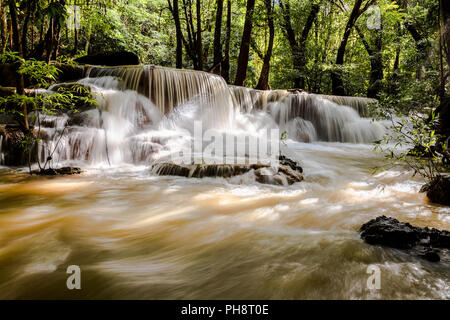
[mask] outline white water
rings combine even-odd
[[[79,81],[92,89],[99,103],[98,109],[86,111],[76,116],[77,122],[68,123],[69,117],[62,116],[52,122],[43,115],[41,121],[50,125],[43,128],[50,137],[50,141],[42,145],[41,158],[45,159],[56,148],[53,155],[54,163],[83,161],[93,166],[132,164],[150,164],[157,159],[166,158],[193,140],[195,120],[201,122],[203,131],[210,130],[234,137],[247,136],[267,139],[268,129],[278,129],[287,133],[287,138],[294,141],[314,143],[318,141],[364,143],[370,143],[381,138],[386,128],[381,124],[359,116],[357,111],[350,107],[338,105],[331,101],[320,96],[303,93],[299,94],[291,94],[286,91],[259,91],[238,87],[229,87],[221,77],[206,73],[155,67],[143,68],[119,68],[89,69],[89,74],[93,73],[100,76],[93,78],[89,77]],[[66,127],[66,132],[61,136],[61,132]]]

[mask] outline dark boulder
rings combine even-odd
[[[27,157],[24,151],[22,144],[24,138],[24,134],[19,126],[11,125],[0,125],[0,164],[10,166],[21,166],[27,164]]]
[[[61,168],[54,169],[52,168],[37,170],[36,170],[32,172],[33,174],[42,175],[68,175],[79,174],[82,172],[80,168],[74,167],[63,167]]]
[[[425,228],[416,227],[408,223],[403,223],[392,217],[380,216],[362,225],[359,231],[362,239],[369,244],[374,245],[381,245],[398,249],[406,250],[429,261],[436,262],[440,260],[439,254],[436,248],[450,248],[450,232],[448,231],[425,227]]]
[[[126,51],[121,51],[117,52],[114,52],[97,54],[93,55],[87,55],[73,60],[80,64],[98,65],[107,66],[111,66],[134,65],[139,65],[139,57],[134,53]]]
[[[24,147],[24,141],[25,135],[21,126],[17,124],[5,124],[7,125],[0,124],[0,165],[13,166],[23,166],[28,165],[28,160],[32,163],[36,162],[38,158],[38,149],[36,143],[31,149],[30,153],[27,152]],[[46,132],[37,130],[37,129],[30,126],[32,138],[43,139],[47,139]]]
[[[5,64],[0,64],[0,86],[7,87],[16,87],[16,80],[18,76],[17,72],[18,66],[18,64],[14,63],[3,63]]]
[[[85,77],[85,68],[81,66],[74,63],[70,64],[62,63],[55,63],[55,65],[59,70],[56,76],[56,81],[61,82],[76,81]],[[17,71],[19,66],[17,63],[6,63],[4,64],[0,64],[0,86],[5,87],[16,87],[17,83],[16,82],[18,75]],[[37,87],[40,85],[36,81],[26,76],[24,76],[25,87]]]
[[[56,67],[60,70],[57,77],[57,82],[66,82],[77,81],[85,77],[85,68],[82,66],[75,64],[70,64],[56,63]]]
[[[446,176],[439,175],[434,177],[430,182],[426,184],[421,188],[420,192],[426,192],[427,197],[433,202],[439,204],[446,205],[450,205],[450,177]]]
[[[229,178],[235,176],[241,175],[252,170],[254,170],[256,181],[266,184],[273,184],[278,185],[291,184],[302,181],[303,179],[301,172],[295,171],[290,166],[281,165],[277,168],[262,164],[251,164],[247,165],[241,164],[203,164],[181,165],[170,163],[159,163],[152,166],[152,170],[155,174],[163,176],[180,176],[192,178],[217,177]]]
[[[279,161],[281,165],[288,166],[293,170],[298,172],[303,173],[303,170],[301,166],[295,161],[286,157],[287,156],[281,155],[279,157]]]

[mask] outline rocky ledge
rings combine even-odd
[[[55,169],[51,168],[38,170],[36,170],[31,173],[38,175],[52,175],[50,176],[57,175],[68,175],[79,174],[83,171],[79,168],[75,167],[64,167]]]
[[[393,248],[406,250],[410,253],[432,262],[436,262],[440,261],[439,250],[436,248],[450,249],[450,232],[445,230],[439,230],[427,227],[423,228],[417,227],[407,223],[401,222],[392,217],[380,216],[362,225],[359,231],[362,239],[369,244],[374,245],[381,245]]]
[[[278,167],[273,167],[269,165],[261,164],[203,164],[181,165],[170,163],[159,163],[152,166],[152,171],[158,175],[164,176],[167,175],[187,177],[197,178],[210,177],[220,177],[229,178],[234,176],[241,175],[253,170],[256,181],[266,184],[283,185],[289,185],[303,180],[303,169],[294,161],[283,156],[280,156],[280,163]]]

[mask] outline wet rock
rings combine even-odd
[[[73,112],[69,112],[68,114],[69,118],[67,122],[67,125],[70,126],[84,126],[86,127],[90,125],[92,121],[90,115],[84,112],[78,113]]]
[[[12,124],[0,125],[0,164],[8,166],[23,166],[28,165],[28,160],[32,163],[36,162],[38,158],[38,149],[35,143],[29,155],[24,149],[23,142],[25,136],[20,125]],[[48,139],[47,133],[43,131],[40,131],[35,128],[31,127],[32,133],[34,138],[43,139]]]
[[[278,169],[278,173],[280,173],[284,174],[289,185],[293,184],[293,183],[302,181],[303,179],[302,171],[298,170],[293,170],[292,167],[283,165],[280,165]]]
[[[440,261],[440,257],[438,251],[434,249],[427,247],[419,246],[414,248],[414,252],[420,257],[431,262],[438,262]]]
[[[277,172],[274,168],[270,167],[265,167],[257,169],[254,172],[256,179],[257,182],[264,184],[283,185],[287,184],[287,180],[282,176],[279,174]]]
[[[88,55],[75,59],[76,62],[82,64],[110,66],[135,65],[139,65],[139,57],[134,53],[126,51],[121,51],[117,52],[103,53],[92,55]]]
[[[63,168],[59,168],[55,169],[51,168],[46,169],[38,170],[33,171],[33,174],[42,175],[68,175],[79,174],[82,172],[80,168],[74,167],[61,167]]]
[[[303,173],[303,169],[302,168],[297,162],[291,159],[290,159],[283,155],[280,155],[279,158],[280,164],[285,166],[289,166],[292,170],[297,171],[301,173]]]
[[[392,217],[380,216],[362,225],[359,231],[362,239],[369,244],[374,245],[381,245],[399,249],[407,250],[411,253],[432,262],[436,262],[440,260],[439,254],[436,248],[441,248],[450,249],[450,232],[445,230],[439,230],[427,227],[423,228],[417,227],[410,224],[401,222]]]
[[[0,125],[0,160],[2,165],[13,166],[21,166],[27,164],[27,158],[25,154],[22,146],[22,142],[24,138],[24,134],[19,126],[7,125]]]
[[[420,192],[426,192],[427,197],[433,202],[439,204],[446,205],[450,205],[450,176],[445,176],[439,175],[434,177],[430,182],[426,184],[421,188]]]
[[[240,164],[205,164],[179,165],[171,163],[159,163],[152,166],[152,171],[159,175],[168,175],[188,177],[198,178],[209,177],[218,177],[229,178],[234,176],[241,175],[252,170],[254,170],[256,181],[267,184],[282,185],[292,184],[303,180],[302,174],[288,166],[281,165],[277,168],[262,164],[238,165]]]
[[[55,65],[60,71],[57,75],[57,82],[77,81],[85,77],[85,68],[81,66],[74,63],[70,64],[55,63]],[[14,63],[7,63],[3,64],[0,64],[0,86],[7,87],[16,87],[16,84],[18,64]],[[36,81],[26,76],[24,78],[26,88],[27,87],[40,85]]]
[[[70,82],[77,81],[85,77],[85,68],[82,66],[75,64],[66,64],[58,63],[55,65],[60,71],[57,77],[57,81],[60,82]]]

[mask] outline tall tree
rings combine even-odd
[[[305,50],[308,37],[314,21],[316,18],[320,7],[319,3],[313,3],[310,10],[299,40],[297,39],[296,34],[292,25],[292,21],[290,5],[289,1],[284,2],[280,0],[279,4],[282,11],[284,30],[290,46],[293,64],[293,69],[295,70],[294,87],[296,88],[305,89],[305,67],[306,63],[305,58]]]
[[[11,20],[13,41],[14,43],[14,49],[18,54],[23,59],[23,50],[22,46],[17,13],[16,0],[9,0],[9,8]],[[24,77],[22,73],[17,73],[16,87],[16,91],[18,95],[24,95]],[[29,129],[28,119],[27,106],[25,103],[22,103],[23,125],[25,130],[28,131]]]
[[[442,17],[443,21],[442,39],[445,44],[444,49],[448,67],[450,70],[450,1],[440,0],[440,4]],[[441,102],[438,108],[436,109],[436,113],[438,113],[441,124],[441,132],[447,136],[450,136],[450,99],[447,93],[441,98]],[[449,72],[444,77],[444,82],[449,76]]]
[[[224,58],[221,67],[221,74],[227,83],[230,83],[230,74],[229,76],[230,68],[230,52],[231,30],[231,0],[227,0],[227,13],[226,32],[225,47]]]
[[[266,90],[270,90],[269,81],[270,62],[271,58],[273,49],[275,31],[273,13],[272,0],[264,0],[265,8],[266,6],[267,19],[269,31],[269,39],[268,43],[267,50],[264,56],[263,63],[258,83],[255,89]]]
[[[36,7],[36,0],[28,0],[26,6],[26,10],[24,19],[22,27],[22,44],[23,52],[24,56],[27,56],[27,39],[28,27],[30,20],[31,17]]]
[[[247,71],[249,56],[250,45],[252,28],[253,26],[253,13],[255,4],[255,0],[247,0],[246,12],[243,32],[240,47],[237,66],[236,76],[234,85],[243,86],[245,82]]]
[[[221,42],[222,17],[223,15],[223,0],[216,0],[217,7],[216,11],[216,15],[214,35],[214,41],[213,48],[214,46],[213,68],[213,72],[217,74],[221,74],[222,49]]]
[[[369,88],[368,86],[367,96],[371,98],[379,98],[379,95],[382,89],[383,71],[382,39],[382,32],[381,28],[374,31],[373,39],[374,37],[373,43],[369,43],[361,29],[357,26],[354,27],[357,31],[369,56],[370,63],[371,67],[370,73]]]
[[[190,59],[192,60],[194,69],[197,70],[203,70],[203,50],[202,46],[201,27],[200,4],[200,0],[197,0],[196,7],[197,12],[196,16],[197,20],[197,25],[196,23],[197,31],[194,25],[194,19],[192,5],[192,0],[182,0],[186,28],[187,34],[187,40],[183,37],[183,42],[187,53]]]
[[[171,4],[171,0],[168,0],[169,9],[171,12],[175,23],[176,33],[176,68],[182,69],[182,55],[183,37],[181,27],[181,23],[179,15],[179,0],[172,0]]]
[[[7,4],[7,0],[1,0],[0,9],[0,23],[1,29],[1,44],[0,53],[4,53],[6,49],[7,43],[7,36],[8,34],[7,29],[6,10]]]
[[[201,0],[197,0],[196,2],[196,6],[197,26],[197,47],[196,45],[197,50],[198,64],[198,68],[199,70],[203,70],[203,47],[202,43],[201,16]]]
[[[343,66],[346,47],[353,28],[355,25],[357,20],[366,9],[371,5],[375,0],[367,1],[364,7],[362,7],[364,0],[355,0],[355,2],[346,25],[343,36],[338,49],[335,62],[336,68],[332,71],[331,75],[332,83],[332,91],[333,95],[346,95],[344,87],[342,75],[342,71],[341,67]]]

